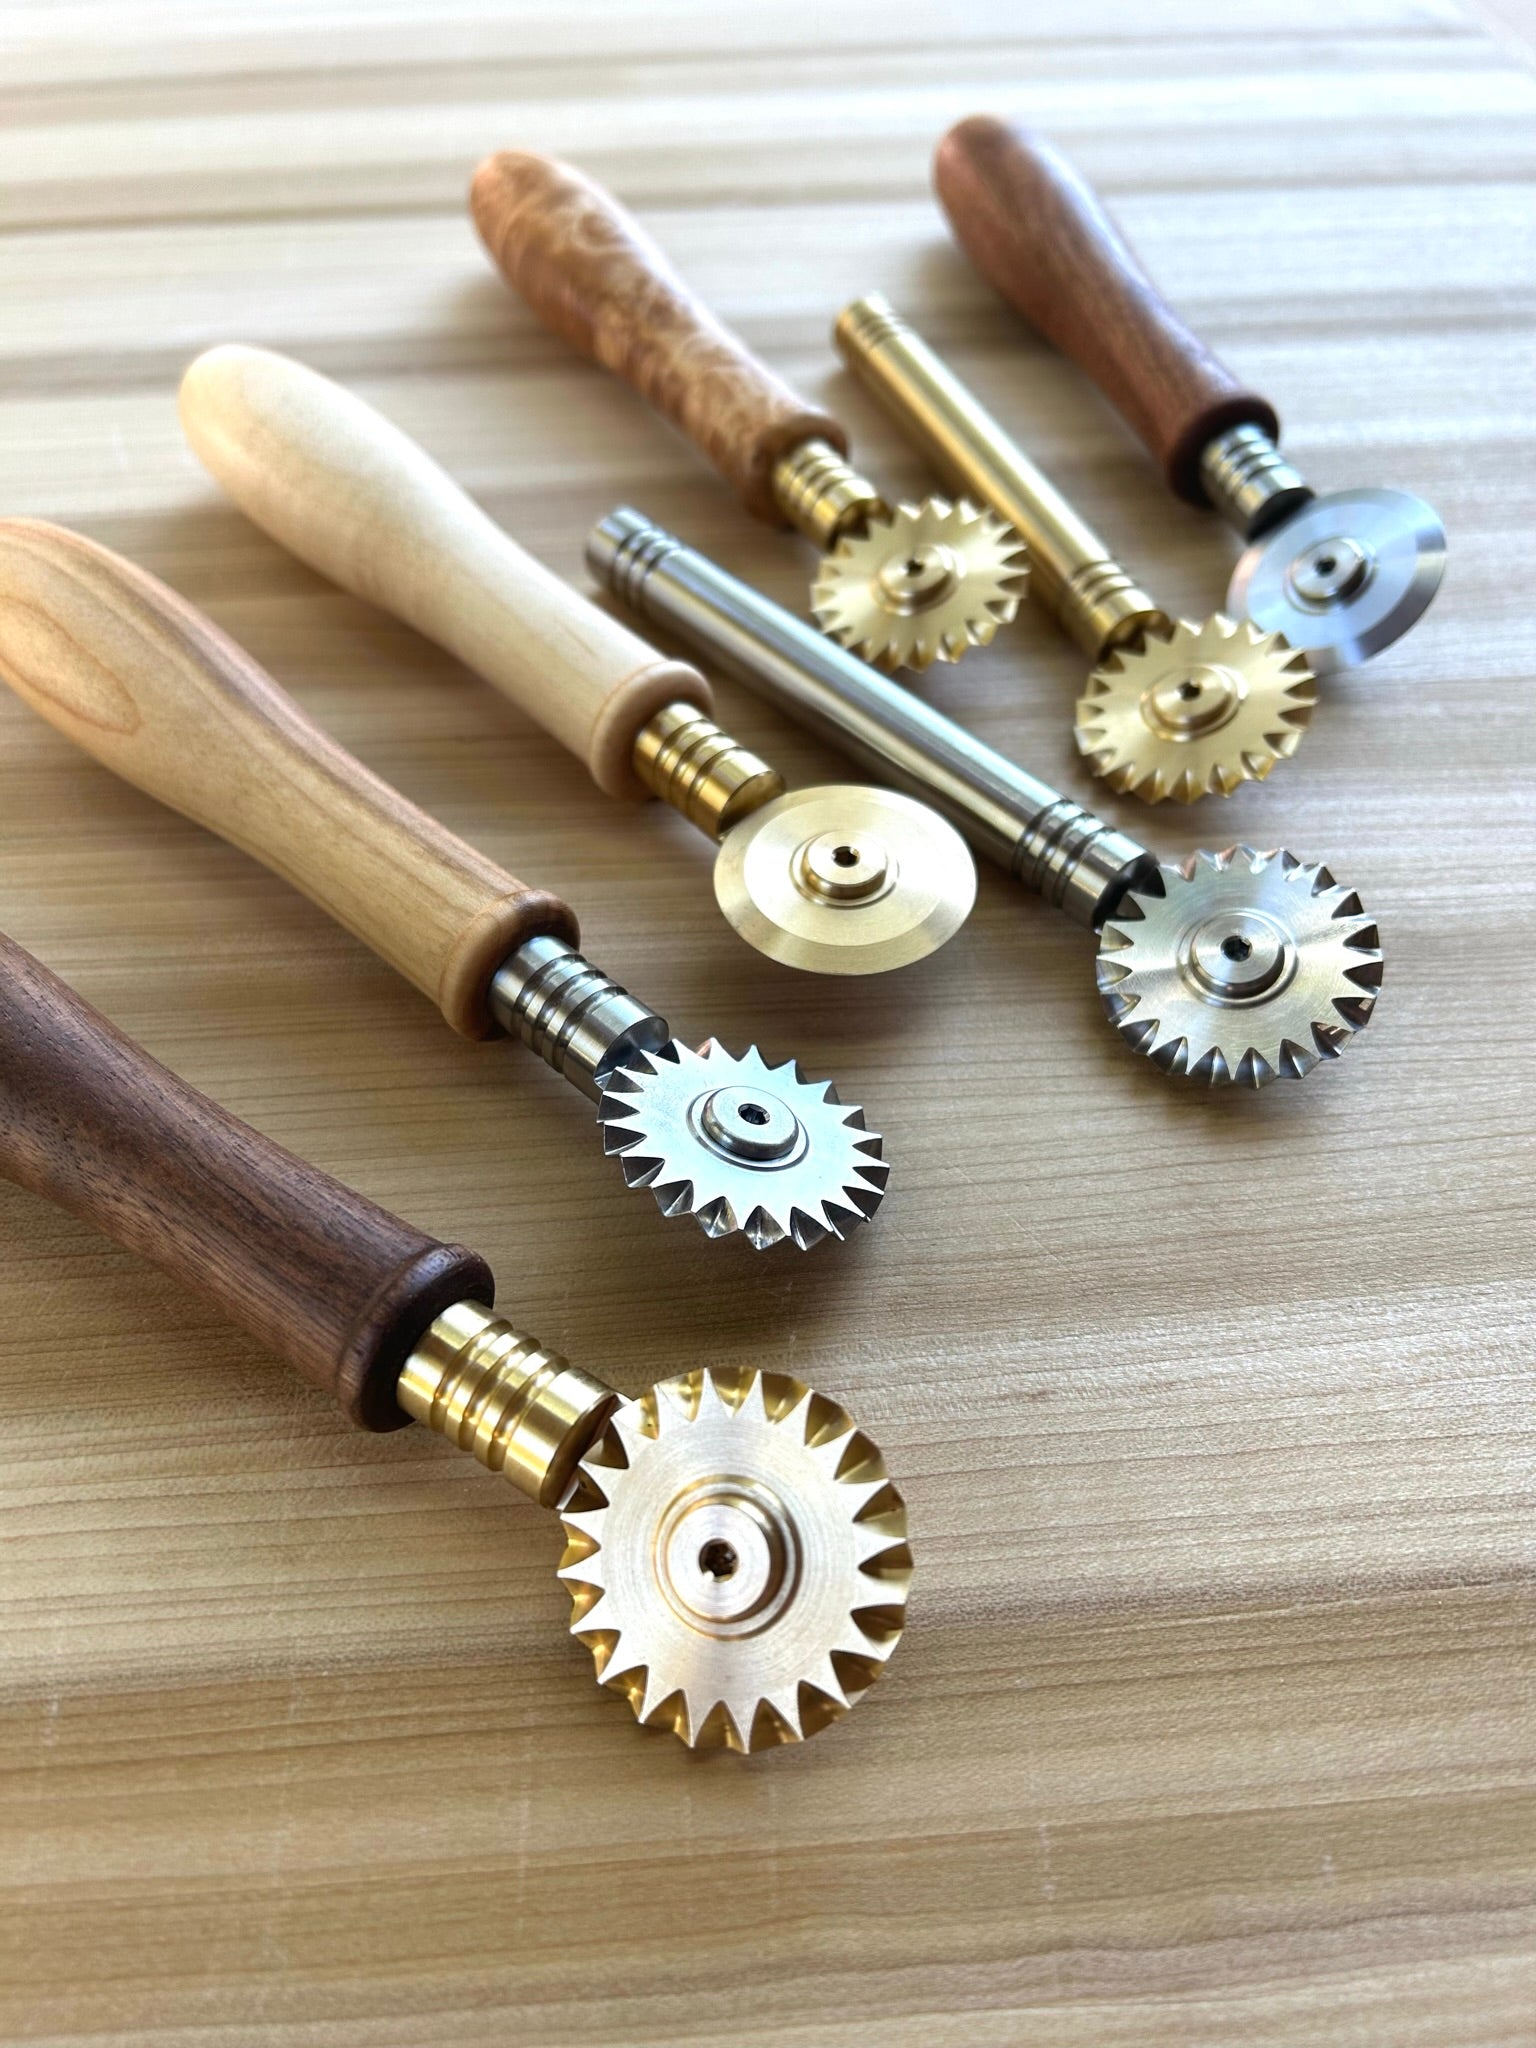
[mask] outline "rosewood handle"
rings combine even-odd
[[[525,297],[544,322],[588,357],[622,378],[695,442],[756,516],[775,525],[788,524],[773,492],[772,471],[780,457],[810,439],[821,439],[845,455],[847,439],[835,419],[801,399],[749,351],[688,288],[656,245],[606,189],[560,159],[512,149],[487,157],[474,175],[469,202],[483,241],[509,283]]]
[[[350,592],[393,612],[484,676],[586,763],[601,789],[638,798],[648,794],[633,770],[633,742],[656,710],[680,700],[710,711],[711,689],[695,669],[664,657],[526,553],[482,511],[415,441],[356,395],[290,358],[261,349],[227,344],[197,357],[182,378],[181,421],[195,452],[244,512],[275,539]]]
[[[956,236],[977,268],[1007,300],[1096,381],[1152,451],[1174,493],[1194,505],[1209,503],[1199,472],[1202,450],[1219,434],[1239,424],[1255,424],[1273,440],[1279,437],[1279,419],[1268,401],[1248,389],[1195,337],[1168,306],[1088,185],[1063,155],[1029,130],[987,115],[963,119],[942,138],[935,157],[935,184]]]
[[[386,1431],[409,1421],[394,1397],[401,1368],[414,1345],[441,1311],[458,1300],[493,1301],[494,1280],[477,1254],[432,1239],[244,1124],[159,1063],[14,942],[0,933],[0,1174],[68,1211],[186,1284],[334,1398],[357,1427]]]
[[[565,903],[508,875],[382,782],[313,723],[258,664],[196,609],[135,565],[72,532],[40,522],[0,520],[0,677],[60,731],[123,778],[233,842],[291,882],[436,1001],[447,1021],[467,1036],[487,1036],[495,1029],[487,1004],[489,982],[505,958],[528,938],[547,933],[575,943],[577,922]]]

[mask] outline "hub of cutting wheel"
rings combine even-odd
[[[734,1086],[718,1088],[704,1097],[698,1108],[697,1127],[702,1138],[720,1155],[737,1163],[756,1165],[782,1165],[803,1156],[806,1146],[806,1132],[791,1108],[782,1099],[764,1090]]]
[[[901,616],[913,616],[947,600],[958,588],[964,571],[954,550],[940,543],[923,543],[890,557],[879,569],[875,582],[884,607]]]
[[[681,1619],[703,1633],[719,1637],[755,1634],[770,1624],[793,1596],[800,1577],[801,1557],[793,1521],[772,1489],[752,1479],[720,1476],[705,1479],[679,1493],[668,1506],[658,1532],[655,1552],[666,1597]]]
[[[1247,695],[1247,684],[1239,670],[1223,664],[1197,663],[1178,666],[1158,678],[1142,695],[1142,710],[1148,726],[1161,737],[1179,742],[1222,728],[1236,715]]]
[[[1271,999],[1289,984],[1296,971],[1297,957],[1293,938],[1277,920],[1257,910],[1233,910],[1217,915],[1194,927],[1181,949],[1180,964],[1187,982],[1205,999],[1228,1007]]]
[[[897,879],[897,864],[887,845],[875,834],[866,832],[853,834],[828,831],[805,842],[796,852],[794,874],[803,892],[812,899],[835,904],[869,904],[888,894]]]
[[[1359,543],[1348,536],[1335,536],[1313,543],[1294,558],[1285,577],[1290,594],[1302,605],[1321,609],[1350,599],[1363,588],[1371,573],[1371,557]]]

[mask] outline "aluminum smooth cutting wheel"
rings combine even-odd
[[[746,1369],[682,1374],[621,1407],[585,1461],[562,1513],[568,1540],[561,1571],[573,1598],[572,1632],[591,1647],[601,1682],[624,1693],[641,1723],[669,1729],[690,1746],[753,1750],[801,1740],[848,1711],[879,1676],[902,1630],[911,1565],[904,1506],[875,1447],[840,1407],[788,1376]]]
[[[1098,981],[1107,1012],[1126,1042],[1166,1071],[1214,1086],[1232,1084],[1257,1088],[1277,1079],[1301,1078],[1322,1061],[1336,1059],[1372,1015],[1383,974],[1379,935],[1354,892],[1337,884],[1325,866],[1304,864],[1289,853],[1236,846],[1219,853],[1197,852],[1180,866],[1160,869],[1163,893],[1129,893],[1105,925],[1100,942]]]
[[[1293,754],[1316,706],[1317,684],[1303,657],[1280,636],[1219,613],[1199,623],[1181,618],[1167,635],[1148,633],[1131,647],[1111,653],[1091,674],[1076,713],[1075,738],[1093,773],[1115,789],[1150,802],[1192,802],[1209,793],[1228,795],[1245,782],[1266,779],[1276,762]]]
[[[934,498],[920,505],[904,503],[840,541],[821,566],[812,591],[812,613],[823,632],[878,668],[924,670],[935,662],[957,662],[970,647],[989,644],[999,627],[1014,618],[1023,592],[1026,570],[1019,536],[996,515],[967,503]]]
[[[755,1046],[738,1058],[714,1040],[697,1052],[673,1040],[656,1052],[641,1054],[611,1079],[598,1107],[606,1151],[618,1155],[628,1185],[649,1188],[665,1215],[692,1215],[710,1238],[738,1232],[758,1251],[788,1241],[805,1250],[829,1236],[841,1237],[874,1214],[882,1201],[889,1170],[882,1161],[882,1139],[865,1127],[862,1110],[841,1103],[831,1083],[808,1081],[794,1061],[770,1069]]]

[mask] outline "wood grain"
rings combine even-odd
[[[471,188],[471,209],[482,239],[506,278],[552,330],[619,377],[672,421],[726,477],[753,515],[777,526],[787,523],[772,486],[773,467],[782,456],[813,438],[846,452],[846,436],[831,416],[801,401],[684,283],[660,248],[605,189],[575,167],[535,152],[507,150],[488,157],[477,170]]]
[[[1195,505],[1209,502],[1200,475],[1201,453],[1216,436],[1240,424],[1255,424],[1272,440],[1279,439],[1279,419],[1269,401],[1244,387],[1170,308],[1085,181],[1061,152],[1023,126],[980,114],[959,122],[943,135],[934,157],[934,182],[955,236],[984,278],[1098,384],[1146,443],[1176,495]]]
[[[422,448],[345,388],[278,353],[232,344],[202,354],[189,366],[180,386],[179,414],[191,446],[242,510],[276,540],[348,591],[390,610],[483,675],[583,761],[604,792],[638,799],[647,794],[633,767],[634,740],[655,712],[676,701],[712,709],[710,685],[689,663],[667,659],[520,548],[451,480]]]
[[[382,1431],[407,1425],[395,1391],[407,1354],[437,1314],[457,1301],[493,1302],[494,1281],[479,1255],[432,1239],[262,1136],[170,1072],[10,939],[0,936],[0,1175],[63,1209],[205,1297],[249,1335],[335,1399],[355,1426]],[[90,1319],[88,1300],[67,1307],[68,1327]],[[39,1343],[39,1366],[47,1370],[49,1346]]]
[[[829,1073],[886,1136],[892,1192],[864,1240],[785,1264],[708,1244],[621,1186],[567,1085],[517,1051],[459,1041],[401,979],[274,874],[113,778],[0,693],[0,925],[207,1093],[435,1236],[483,1250],[519,1323],[628,1392],[697,1360],[794,1370],[859,1414],[908,1497],[917,1561],[911,1624],[882,1684],[848,1721],[794,1754],[699,1761],[638,1733],[567,1638],[550,1521],[424,1431],[369,1438],[180,1289],[21,1191],[0,1186],[0,2038],[120,2048],[825,2048],[1531,2048],[1536,1991],[1536,1429],[1532,1405],[1536,796],[1536,414],[1529,371],[1536,233],[1536,82],[1447,0],[1095,0],[1045,5],[719,7],[226,0],[146,12],[15,0],[0,20],[0,503],[124,548],[216,617],[347,747],[485,853],[581,907],[586,951],[676,1022]],[[1080,163],[1172,302],[1241,379],[1283,407],[1287,451],[1320,489],[1381,482],[1425,494],[1451,532],[1448,581],[1424,623],[1366,672],[1338,679],[1285,777],[1175,818],[1110,799],[1116,821],[1173,854],[1244,837],[1328,859],[1381,919],[1388,977],[1375,1021],[1335,1071],[1257,1102],[1191,1102],[1119,1049],[1101,1021],[1085,936],[989,874],[968,929],[936,960],[884,987],[822,984],[752,957],[711,910],[708,848],[675,813],[609,803],[561,745],[425,641],[305,570],[234,511],[184,444],[174,394],[190,357],[233,334],[314,362],[415,435],[518,542],[581,588],[588,526],[626,497],[794,607],[805,604],[805,549],[754,522],[654,414],[546,331],[492,271],[463,203],[473,165],[513,143],[572,157],[612,187],[716,313],[806,397],[844,417],[871,472],[918,496],[928,473],[834,362],[829,321],[860,290],[884,289],[1170,607],[1203,616],[1224,590],[1236,542],[1168,496],[1124,424],[1075,368],[1029,336],[954,245],[928,182],[937,137],[984,108],[1038,127]],[[1083,662],[1045,618],[1031,616],[928,686],[945,708],[1082,798],[1069,721]],[[720,681],[723,721],[797,780],[839,780],[844,761]],[[35,1364],[65,1293],[92,1304],[64,1401]]]
[[[115,772],[261,859],[362,938],[436,1003],[452,1027],[474,1038],[491,1034],[488,989],[496,970],[526,939],[546,933],[575,940],[575,915],[558,898],[518,882],[407,802],[319,729],[242,649],[181,597],[125,559],[63,528],[32,521],[0,521],[0,678],[67,736]]]

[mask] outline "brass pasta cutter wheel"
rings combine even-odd
[[[552,329],[633,387],[697,445],[760,520],[799,527],[827,555],[813,587],[814,616],[828,633],[886,669],[958,660],[971,646],[986,644],[1016,610],[1023,572],[1017,538],[994,516],[965,503],[889,504],[875,485],[848,464],[848,436],[835,418],[798,397],[691,293],[660,249],[606,190],[567,163],[516,149],[488,157],[475,173],[470,202],[483,241],[506,278]]]
[[[769,1065],[754,1048],[736,1057],[711,1040],[698,1050],[578,952],[576,916],[561,899],[514,879],[407,801],[322,732],[257,664],[195,608],[132,564],[78,535],[36,521],[0,521],[0,678],[89,754],[146,792],[219,833],[294,884],[437,1003],[449,1025],[469,1037],[517,1037],[595,1104],[604,1150],[617,1158],[628,1185],[650,1191],[665,1214],[692,1216],[709,1237],[739,1236],[757,1250],[788,1241],[802,1249],[849,1231],[878,1210],[888,1174],[880,1140],[828,1082],[810,1082],[793,1062]]]
[[[492,1312],[496,1284],[485,1261],[464,1247],[436,1241],[265,1138],[160,1065],[16,944],[0,934],[0,1174],[46,1198],[186,1284],[334,1398],[355,1427],[386,1432],[419,1420],[562,1518],[567,1540],[561,1572],[573,1599],[572,1633],[592,1649],[600,1681],[625,1695],[638,1718],[695,1746],[747,1751],[804,1739],[846,1712],[880,1675],[902,1630],[911,1564],[903,1503],[874,1444],[838,1405],[781,1373],[687,1370],[631,1401]]]
[[[1445,535],[1438,517],[1422,499],[1398,490],[1360,489],[1318,495],[1278,450],[1279,423],[1272,404],[1246,387],[1187,329],[1161,296],[1089,187],[1065,158],[1029,130],[986,115],[962,120],[944,136],[935,158],[935,184],[957,238],[979,270],[1009,302],[1094,378],[1149,447],[1173,493],[1192,505],[1214,505],[1249,544],[1231,578],[1227,609],[1304,651],[1317,672],[1365,661],[1408,631],[1428,607],[1444,574]]]
[[[1153,803],[1229,794],[1247,781],[1263,779],[1295,750],[1312,715],[1317,690],[1310,668],[1282,636],[1218,612],[1203,621],[1170,618],[1118,563],[1098,536],[938,355],[881,296],[872,294],[843,309],[834,336],[844,359],[931,461],[1017,529],[1030,549],[1032,596],[1087,652],[1093,666],[1077,708],[1075,738],[1092,771],[1117,789]]]
[[[961,836],[929,807],[890,790],[841,784],[789,791],[778,772],[714,723],[711,687],[694,668],[662,656],[520,549],[412,439],[357,396],[290,358],[259,349],[226,345],[199,356],[183,377],[180,415],[195,451],[244,511],[282,544],[343,587],[404,619],[481,673],[585,763],[599,787],[613,796],[659,795],[717,843],[715,898],[733,928],[760,952],[783,964],[822,974],[865,975],[898,969],[930,955],[958,931],[975,901],[975,866]]]
[[[630,508],[605,517],[588,539],[588,562],[597,578],[648,617],[879,772],[939,803],[981,854],[1099,935],[1097,976],[1106,1011],[1125,1042],[1166,1072],[1206,1085],[1252,1087],[1303,1076],[1340,1055],[1372,1016],[1383,972],[1378,933],[1355,892],[1338,884],[1326,867],[1285,853],[1239,846],[1164,866],[1145,848],[1053,789]]]

